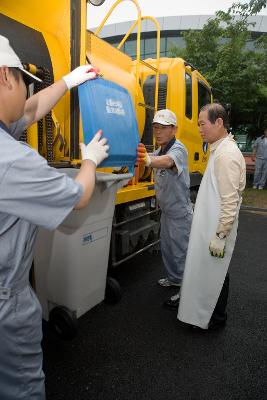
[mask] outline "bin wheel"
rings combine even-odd
[[[64,340],[71,340],[76,336],[77,332],[77,321],[70,310],[68,308],[61,306],[57,306],[50,311],[49,318],[49,323],[51,327],[58,337],[59,337]]]
[[[113,278],[109,277],[107,277],[105,295],[105,302],[108,304],[116,304],[120,300],[122,296],[120,284],[119,285],[118,281]]]

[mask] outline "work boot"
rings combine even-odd
[[[178,294],[172,295],[170,299],[166,300],[163,304],[164,307],[172,310],[176,310],[176,312],[179,305],[180,295],[180,293],[176,293]]]

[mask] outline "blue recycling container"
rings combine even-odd
[[[138,130],[135,112],[130,94],[126,89],[113,82],[101,78],[97,78],[86,82],[78,87],[78,91],[84,138],[86,145],[100,128],[103,132],[103,137],[108,138],[109,150],[109,157],[100,164],[100,167],[105,167],[128,166],[132,172],[136,160],[137,152],[137,146],[140,140]]]

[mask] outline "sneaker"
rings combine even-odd
[[[263,190],[263,187],[259,186],[258,189],[259,190]]]
[[[167,287],[176,286],[180,287],[181,285],[181,281],[179,282],[173,282],[171,281],[167,278],[163,278],[158,280],[158,284],[163,287]]]
[[[176,293],[178,294],[172,295],[170,299],[166,300],[163,304],[164,307],[170,309],[178,311],[177,310],[177,309],[179,305],[180,297],[180,293]]]
[[[257,189],[257,186],[255,185],[253,185],[253,189]]]

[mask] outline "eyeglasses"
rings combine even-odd
[[[152,125],[152,128],[154,131],[163,130],[163,131],[173,127],[173,125]]]

